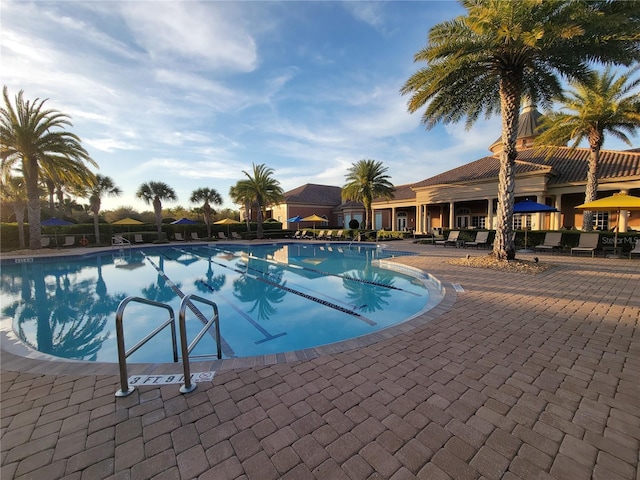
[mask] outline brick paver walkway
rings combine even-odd
[[[637,260],[540,256],[557,266],[536,276],[453,266],[447,260],[468,251],[408,245],[421,251],[421,256],[401,258],[397,261],[425,268],[442,280],[451,292],[451,282],[463,286],[450,309],[431,322],[397,336],[362,347],[306,360],[218,371],[212,383],[200,383],[194,392],[182,396],[175,385],[139,388],[127,398],[114,398],[119,378],[113,373],[83,374],[82,365],[73,374],[52,374],[56,367],[2,353],[1,480],[18,479],[148,479],[161,480],[292,479],[394,479],[639,479],[640,405],[640,264]]]

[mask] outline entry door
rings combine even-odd
[[[470,223],[470,216],[468,215],[459,215],[457,216],[456,217],[456,227],[459,229],[465,229],[469,227]]]
[[[403,231],[406,229],[407,225],[407,217],[405,216],[398,216],[397,221],[397,231]]]

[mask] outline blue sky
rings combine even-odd
[[[416,182],[489,154],[488,146],[500,136],[500,118],[481,120],[468,132],[462,124],[437,127],[427,132],[420,122],[420,113],[410,115],[406,109],[407,98],[397,93],[408,77],[422,65],[413,64],[413,55],[426,44],[429,27],[465,12],[455,1],[324,2],[70,1],[2,1],[2,84],[8,86],[11,98],[22,89],[27,99],[49,98],[47,106],[71,115],[74,133],[78,134],[103,175],[109,175],[124,192],[119,198],[103,200],[103,210],[125,205],[142,210],[153,209],[134,197],[139,186],[146,181],[164,181],[177,191],[178,201],[163,206],[194,206],[188,202],[192,191],[201,187],[216,188],[224,198],[225,206],[233,207],[227,192],[254,163],[270,166],[286,192],[307,182],[343,186],[348,167],[362,158],[383,161],[395,185]],[[603,148],[629,148],[608,139]]]

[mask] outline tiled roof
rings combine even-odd
[[[394,196],[392,200],[398,200],[415,199],[415,192],[412,190],[413,184],[406,184],[402,185],[394,186]],[[383,202],[387,201],[387,199],[380,197],[378,197],[373,200],[375,202]]]
[[[330,205],[332,206],[341,204],[342,200],[341,195],[341,187],[313,184],[306,184],[284,193],[284,196],[287,204],[296,203],[307,203],[321,205]]]
[[[529,149],[518,152],[515,168],[515,175],[537,171],[552,171],[555,175],[549,180],[549,184],[559,184],[575,182],[586,182],[589,153],[589,149],[580,148],[558,147],[548,159],[545,152],[538,152],[534,149]],[[494,156],[489,156],[456,168],[414,184],[413,188],[497,178],[499,171],[499,158]],[[636,176],[640,177],[640,151],[623,151],[601,150],[598,179],[610,179],[623,177]]]

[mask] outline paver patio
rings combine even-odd
[[[640,261],[634,260],[537,255],[556,266],[538,275],[507,273],[450,265],[449,260],[471,251],[395,242],[392,248],[418,250],[418,256],[400,257],[396,261],[425,269],[444,282],[448,301],[437,318],[409,329],[397,328],[395,336],[306,359],[294,354],[280,355],[267,365],[251,364],[251,360],[224,363],[212,382],[199,383],[195,391],[182,396],[175,385],[138,387],[132,395],[120,399],[113,396],[119,385],[117,365],[90,365],[80,362],[48,362],[19,356],[7,350],[8,339],[3,335],[1,393],[1,480],[20,479],[148,479],[161,480],[292,479],[506,479],[640,479]],[[131,366],[137,372],[181,371],[177,365]],[[193,364],[192,371],[209,370],[214,364]],[[462,285],[464,292],[454,293],[451,283]]]

